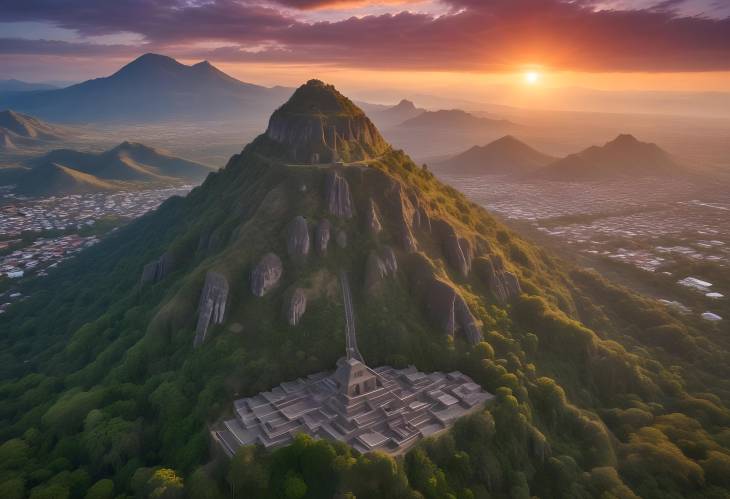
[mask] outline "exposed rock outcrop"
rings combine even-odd
[[[388,274],[385,264],[374,250],[369,253],[366,263],[365,276],[365,290],[372,293],[380,284]]]
[[[415,227],[425,232],[431,232],[431,221],[427,211],[419,203],[415,207],[413,218],[413,223]]]
[[[409,253],[414,253],[418,251],[418,245],[415,237],[413,234],[409,225],[403,222],[401,230],[401,239],[404,250]]]
[[[205,341],[208,330],[211,324],[220,324],[224,321],[229,290],[229,285],[227,279],[221,274],[217,272],[209,271],[206,275],[198,306],[198,317],[194,342],[194,346],[199,346]]]
[[[318,224],[316,229],[315,240],[315,247],[318,254],[322,256],[327,253],[328,246],[331,235],[331,223],[326,219],[322,219]]]
[[[398,269],[398,265],[397,258],[393,249],[389,246],[385,246],[381,252],[381,258],[385,264],[386,268],[390,274],[395,273]]]
[[[447,262],[452,268],[456,269],[461,276],[467,277],[471,268],[471,255],[472,251],[471,246],[467,240],[458,237],[457,233],[453,226],[442,220],[438,220],[438,228],[442,241],[444,253]]]
[[[306,258],[309,253],[310,245],[309,227],[305,218],[301,216],[296,216],[290,223],[287,229],[287,246],[288,254],[292,259],[299,260]]]
[[[173,257],[168,253],[166,252],[157,259],[149,263],[144,266],[141,278],[141,283],[157,282],[161,280],[172,271],[174,263]]]
[[[343,231],[345,230],[339,230],[336,236],[336,242],[339,247],[343,249],[347,247],[347,234]]]
[[[377,292],[382,282],[389,276],[394,274],[398,270],[397,258],[392,248],[386,246],[379,253],[374,250],[370,252],[366,263],[365,276],[365,290],[370,293]]]
[[[459,245],[461,249],[466,262],[468,270],[471,270],[472,265],[474,257],[474,249],[472,243],[468,239],[461,237],[459,240]]]
[[[475,269],[480,277],[486,283],[498,302],[504,304],[521,293],[521,287],[517,276],[513,273],[505,270],[503,261],[501,257],[496,255],[478,257],[475,261]]]
[[[286,300],[284,312],[286,320],[290,326],[297,326],[306,310],[307,302],[307,297],[305,291],[301,288],[296,288],[288,299]]]
[[[471,344],[477,344],[482,338],[481,330],[462,296],[448,283],[434,277],[428,286],[426,297],[426,304],[433,320],[437,321],[440,328],[449,336],[454,336],[457,331],[462,331],[466,340]]]
[[[327,174],[326,181],[326,196],[328,208],[330,213],[338,217],[348,219],[352,218],[354,212],[352,199],[348,182],[338,171],[331,171]]]
[[[377,236],[382,230],[382,225],[379,218],[377,206],[374,200],[371,197],[369,201],[369,206],[366,219],[368,229],[372,235]]]
[[[283,266],[279,257],[273,253],[266,253],[261,259],[251,272],[251,291],[256,296],[261,297],[277,285],[283,273]]]
[[[389,146],[363,111],[342,95],[332,86],[317,80],[311,80],[295,91],[290,100],[273,113],[270,119],[266,134],[269,139],[286,146],[289,159],[300,162],[324,163],[340,160],[351,161],[365,159],[379,155],[386,151]]]

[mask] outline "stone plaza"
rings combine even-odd
[[[238,400],[234,403],[236,417],[224,422],[221,428],[213,432],[213,437],[231,457],[240,446],[256,444],[271,448],[289,444],[297,433],[305,433],[314,437],[343,441],[362,453],[377,450],[393,454],[402,453],[419,440],[448,428],[459,418],[483,408],[485,403],[494,397],[461,372],[440,373],[421,373],[412,366],[401,370],[386,366],[371,369],[358,359],[344,357],[339,360],[335,372],[313,374],[305,378],[283,383],[271,390],[252,397]]]

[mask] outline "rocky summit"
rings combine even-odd
[[[356,161],[375,157],[384,153],[389,147],[377,129],[363,111],[329,85],[317,80],[311,80],[297,89],[289,101],[274,112],[270,119],[265,136],[285,148],[286,155],[289,160],[299,163],[324,163],[338,161]]]

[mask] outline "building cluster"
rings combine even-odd
[[[96,193],[32,199],[6,194],[0,200],[0,239],[13,238],[27,231],[36,232],[59,230],[68,231],[88,226],[101,219],[111,217],[132,219],[140,216],[150,210],[155,208],[163,201],[173,195],[183,195],[190,191],[190,186],[183,187],[106,193]]]
[[[481,179],[473,177],[449,176],[444,179],[466,193],[472,199],[505,219],[528,224],[535,230],[585,254],[627,264],[642,270],[672,275],[674,265],[686,261],[705,262],[724,267],[730,266],[730,204],[725,187],[719,186],[715,189],[697,187],[683,181],[647,179],[604,182],[532,182],[516,181],[504,176],[491,176]],[[718,290],[699,290],[709,299],[726,299]],[[702,315],[706,320],[721,320],[717,314],[709,312]]]
[[[47,269],[55,267],[59,263],[85,248],[95,245],[99,240],[96,236],[80,236],[76,234],[72,234],[54,238],[39,238],[29,245],[0,258],[0,272],[10,279],[22,278],[31,273],[41,276],[46,274]]]
[[[98,242],[97,236],[80,236],[77,231],[93,226],[100,220],[108,218],[133,219],[157,207],[163,201],[173,195],[185,195],[191,187],[181,187],[136,191],[89,194],[30,199],[4,193],[0,199],[0,251],[7,253],[0,257],[0,277],[12,279],[17,279],[33,275],[44,276],[49,269],[83,249]],[[44,234],[60,232],[64,235],[48,237],[36,237],[32,243],[24,246],[22,235],[29,233]]]

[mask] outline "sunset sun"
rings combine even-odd
[[[539,72],[533,71],[529,71],[524,74],[524,80],[526,84],[530,85],[534,85],[538,83],[540,79],[541,76]]]

